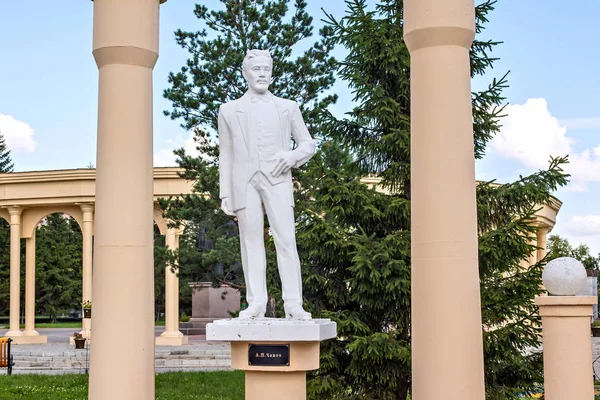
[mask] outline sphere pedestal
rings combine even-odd
[[[590,331],[590,321],[593,311],[592,306],[597,303],[597,298],[590,296],[541,296],[536,298],[536,303],[539,307],[543,330],[544,387],[545,400],[586,400],[594,398],[594,388],[592,364],[592,347]]]

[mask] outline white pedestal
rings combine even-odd
[[[329,319],[315,319],[306,321],[262,318],[248,320],[230,319],[214,321],[206,326],[206,336],[208,341],[231,341],[231,368],[245,371],[245,400],[306,400],[306,371],[319,369],[320,342],[337,337],[337,324]]]
[[[261,318],[247,320],[231,319],[218,320],[206,325],[206,340],[224,341],[319,341],[335,338],[337,334],[337,327],[336,323],[328,319],[296,320],[292,320],[273,318]]]

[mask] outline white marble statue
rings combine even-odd
[[[226,214],[238,217],[243,268],[246,285],[248,308],[240,312],[239,319],[264,318],[268,298],[266,283],[266,258],[264,242],[264,213],[266,212],[276,248],[278,268],[282,284],[282,294],[286,317],[293,319],[311,319],[311,315],[302,308],[302,285],[300,263],[296,245],[293,191],[291,169],[307,162],[315,153],[315,143],[309,133],[297,104],[293,101],[278,98],[269,92],[268,88],[271,81],[273,61],[268,51],[250,50],[243,61],[243,75],[248,84],[248,91],[240,98],[220,106],[218,125],[220,153],[220,189],[221,207]],[[292,136],[297,144],[295,150],[290,149]]]

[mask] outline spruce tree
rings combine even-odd
[[[0,217],[0,316],[8,316],[10,307],[10,226],[7,220]]]
[[[0,130],[0,173],[13,172],[14,168],[14,164],[10,155],[10,151],[6,145],[4,136]]]
[[[347,0],[347,15],[340,20],[327,16],[333,31],[332,42],[345,48],[348,54],[338,66],[338,74],[352,89],[356,106],[342,119],[325,114],[325,142],[300,179],[304,191],[298,237],[305,274],[306,294],[315,316],[331,318],[338,322],[338,340],[324,343],[320,370],[311,376],[309,391],[311,398],[406,399],[411,388],[410,318],[410,55],[403,41],[402,0],[380,0],[374,11],[367,11],[366,0]],[[548,169],[503,185],[482,181],[477,187],[479,234],[479,250],[486,386],[488,399],[511,399],[533,390],[542,380],[541,355],[526,351],[538,344],[539,328],[533,297],[540,292],[542,262],[527,269],[520,266],[535,249],[527,240],[535,236],[535,228],[530,223],[539,205],[551,201],[553,192],[567,181],[561,167],[567,159],[559,158],[551,161]],[[492,81],[485,90],[473,93],[474,156],[479,159],[485,155],[486,145],[499,129],[506,75]],[[471,50],[472,76],[486,74],[495,61],[490,54],[497,42],[478,40],[495,2],[483,1],[476,9],[478,35]],[[360,182],[366,175],[380,179],[379,187],[371,188]],[[439,313],[447,312],[440,303]]]
[[[172,119],[180,120],[182,127],[192,132],[200,157],[193,156],[180,149],[175,151],[178,165],[186,170],[181,177],[195,182],[194,193],[179,200],[169,199],[162,201],[161,205],[170,219],[186,224],[185,233],[181,240],[179,254],[180,273],[188,279],[219,282],[231,282],[237,287],[243,286],[237,228],[230,217],[214,210],[220,210],[218,171],[217,121],[219,105],[241,97],[247,88],[242,73],[242,62],[249,49],[268,49],[273,57],[273,81],[269,90],[277,96],[297,101],[312,135],[319,132],[321,111],[336,101],[336,96],[324,94],[334,84],[333,69],[334,61],[330,54],[332,47],[326,40],[331,32],[330,28],[321,29],[319,38],[310,46],[307,42],[313,35],[312,18],[306,11],[306,0],[273,0],[241,1],[221,0],[220,10],[210,10],[204,5],[195,5],[194,13],[201,24],[200,30],[193,32],[176,31],[175,37],[178,44],[190,53],[189,59],[179,72],[169,74],[170,87],[164,92],[164,97],[172,102],[172,109],[164,112]],[[272,260],[273,243],[269,241],[267,249]],[[277,291],[277,280],[271,279],[275,286],[269,285]],[[274,271],[273,263],[269,261],[269,270]]]
[[[54,213],[46,217],[37,229],[36,238],[36,307],[38,315],[49,315],[54,322],[59,315],[71,309],[81,309],[82,289],[82,235],[79,225],[74,219],[64,216],[60,213]]]

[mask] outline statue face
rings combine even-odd
[[[257,57],[249,60],[243,75],[246,80],[251,91],[262,94],[267,91],[272,77],[272,67],[271,60],[266,57]]]

